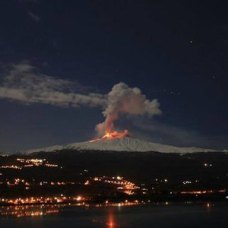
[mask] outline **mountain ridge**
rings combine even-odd
[[[71,149],[81,151],[101,151],[132,152],[150,152],[173,153],[185,153],[208,152],[228,152],[228,150],[218,150],[206,148],[190,147],[179,147],[171,145],[167,145],[155,143],[139,139],[130,137],[125,137],[118,139],[101,139],[89,141],[72,143],[63,146],[57,145],[52,146],[48,147],[29,150],[28,149],[27,153],[42,152],[40,151],[46,152],[50,152],[68,149]]]

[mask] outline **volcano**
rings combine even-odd
[[[202,148],[194,147],[179,147],[171,145],[167,145],[155,143],[139,139],[128,136],[127,130],[122,132],[118,132],[106,133],[103,137],[88,141],[74,143],[62,146],[57,145],[49,147],[32,150],[29,150],[28,153],[39,152],[51,152],[63,150],[87,151],[96,151],[129,152],[150,152],[173,153],[185,153],[208,152],[214,152],[219,150]],[[220,150],[222,152],[227,152],[227,150]]]

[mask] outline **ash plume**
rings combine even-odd
[[[105,118],[104,122],[100,123],[95,127],[99,135],[101,135],[114,129],[114,122],[122,115],[146,115],[150,117],[161,114],[160,105],[157,99],[150,100],[146,98],[146,96],[142,93],[140,89],[136,87],[131,88],[126,83],[120,82],[112,87],[112,89],[107,95],[107,103],[103,114]]]
[[[94,93],[88,92],[88,90],[79,83],[54,77],[41,73],[33,66],[27,62],[20,62],[22,63],[10,65],[7,71],[2,76],[2,80],[0,80],[0,99],[6,99],[28,105],[36,103],[68,108],[77,108],[84,107],[99,108],[103,109],[103,114],[105,118],[104,122],[98,124],[96,127],[97,132],[102,135],[106,132],[114,131],[114,122],[123,115],[146,115],[151,117],[161,113],[160,105],[157,99],[150,100],[143,94],[139,88],[135,87],[131,88],[126,83],[121,82],[113,86],[111,90],[108,94]]]

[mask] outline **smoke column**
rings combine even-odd
[[[105,118],[104,122],[100,123],[95,127],[99,135],[103,135],[106,132],[111,132],[114,128],[114,123],[120,116],[124,114],[133,115],[146,115],[150,117],[161,114],[160,105],[157,99],[149,100],[146,97],[139,88],[135,87],[131,88],[126,84],[121,82],[113,86],[112,90],[107,94],[107,103],[103,114]]]

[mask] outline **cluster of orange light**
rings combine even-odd
[[[29,186],[31,184],[23,179],[18,178],[14,178],[12,181],[8,181],[6,182],[8,186],[13,186],[17,185],[22,184],[26,186]]]
[[[59,182],[52,182],[54,181],[50,182],[50,185],[73,185],[76,183],[74,182],[63,182],[57,181]],[[46,181],[46,183],[47,183],[47,182]]]
[[[23,164],[23,167],[27,167],[40,166],[53,167],[58,167],[58,165],[57,164],[53,164],[49,163],[46,159],[27,159],[17,158],[17,161]]]
[[[59,213],[61,207],[72,205],[69,203],[65,204],[61,204],[43,205],[45,204],[37,205],[15,205],[4,207],[0,207],[0,216],[13,217],[18,217],[16,218],[23,217],[33,217],[42,216]],[[133,206],[141,204],[145,204],[145,202],[136,200],[132,201],[131,201],[126,200],[121,202],[115,203],[107,201],[103,204],[91,204],[93,205],[92,206],[99,207],[107,207],[118,207]],[[85,202],[81,203],[78,202],[77,204],[71,204],[74,205],[88,207],[89,207],[92,205],[88,204],[84,203]],[[111,218],[110,218],[107,225],[109,224],[109,228],[113,226],[115,221]],[[82,199],[83,198],[79,196],[75,198],[77,201],[81,201]]]
[[[45,159],[29,159],[17,158],[16,160],[21,163],[34,164],[32,165],[38,166],[42,164],[47,160]]]
[[[3,203],[11,205],[26,205],[41,204],[58,203],[78,202],[80,202],[86,200],[84,197],[80,196],[72,197],[67,197],[62,195],[60,196],[40,197],[31,197],[21,198],[23,197],[11,199],[6,198],[2,198],[1,197],[0,202]]]
[[[0,167],[2,169],[20,169],[21,171],[22,167],[15,165],[3,165],[1,166]]]
[[[117,139],[126,137],[128,134],[128,130],[123,130],[125,131],[118,131],[106,132],[106,134],[101,138],[104,139]]]
[[[103,205],[103,203],[99,204],[95,204],[95,207],[120,207],[133,206],[142,204],[146,204],[146,202],[142,200],[143,201],[136,200],[130,201],[126,200],[121,202],[109,202],[107,199]],[[90,205],[88,204],[84,205],[89,207]],[[149,201],[148,202],[149,204]]]
[[[18,178],[14,178],[14,179],[6,181],[6,184],[11,187],[15,187],[19,185],[24,185],[27,191],[29,188],[28,186],[34,185],[34,183],[30,183],[27,181],[23,179]],[[74,185],[77,183],[75,182],[59,182],[61,181],[56,182],[50,181],[52,182],[42,181],[37,183],[39,184],[37,185],[41,186],[48,185],[55,186],[55,185],[59,186],[64,185]],[[0,182],[0,186],[2,184],[4,184],[4,182]]]
[[[195,191],[182,191],[179,193],[184,194],[191,194],[189,195],[194,194],[198,195],[199,193],[199,195],[206,194],[211,194],[215,192],[212,190],[197,190]]]
[[[125,137],[128,136],[129,133],[128,130],[125,130],[121,131],[109,131],[111,132],[107,131],[101,138],[93,139],[95,140],[90,140],[90,142],[93,142],[101,140],[104,140],[108,139],[106,140],[116,139],[120,139]]]
[[[45,159],[29,159],[17,158],[16,161],[17,162],[16,164],[8,165],[4,165],[0,166],[0,169],[17,169],[21,170],[23,168],[28,168],[38,166],[44,166],[50,168],[56,168],[60,167],[56,164],[52,164],[50,163]],[[61,166],[60,168],[62,168]]]
[[[137,186],[133,183],[129,181],[125,180],[124,179],[124,178],[119,176],[115,177],[108,177],[104,176],[102,177],[94,177],[93,180],[96,181],[104,182],[105,183],[115,185],[117,186],[117,190],[121,191],[129,195],[131,195],[135,194],[135,191],[141,188]]]
[[[20,217],[30,217],[47,215],[52,214],[56,214],[60,211],[59,210],[56,206],[49,205],[49,206],[42,207],[44,206],[31,206],[25,205],[27,206],[22,205],[20,206],[16,206],[4,208],[3,207],[0,211],[0,216],[10,216],[19,218]]]

